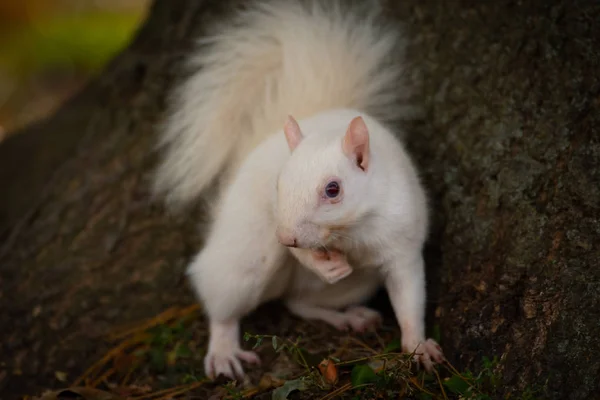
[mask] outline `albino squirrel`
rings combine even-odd
[[[320,320],[342,329],[365,330],[378,326],[381,314],[362,305],[381,285],[385,285],[402,332],[402,350],[409,352],[428,370],[444,359],[440,345],[424,336],[425,282],[422,248],[428,231],[427,200],[414,167],[389,125],[401,117],[402,63],[391,63],[391,56],[401,54],[405,42],[396,27],[383,21],[380,4],[370,0],[361,6],[330,0],[296,1],[258,1],[238,13],[234,20],[217,26],[190,58],[191,75],[176,90],[160,144],[166,151],[155,178],[155,193],[166,197],[167,204],[175,210],[192,202],[219,176],[221,184],[206,244],[192,261],[187,273],[210,321],[210,337],[204,372],[213,378],[221,374],[233,379],[245,376],[241,361],[259,363],[259,356],[240,347],[240,319],[268,300],[281,299],[292,313],[302,318]]]

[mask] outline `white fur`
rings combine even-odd
[[[280,128],[289,113],[302,120],[326,109],[349,107],[367,111],[385,123],[399,119],[398,100],[406,95],[399,84],[402,78],[402,70],[399,65],[390,63],[390,59],[405,47],[397,31],[378,22],[379,6],[377,1],[367,1],[365,6],[348,9],[335,0],[301,2],[282,0],[256,3],[232,21],[219,25],[213,35],[202,39],[198,50],[190,57],[189,64],[192,74],[176,91],[160,143],[167,151],[158,171],[154,188],[157,194],[165,195],[170,205],[175,208],[186,205],[197,197],[224,169],[228,176],[234,174],[240,163],[256,145]]]
[[[421,251],[427,228],[426,199],[415,171],[403,148],[386,124],[400,118],[398,104],[401,94],[401,65],[387,63],[391,52],[403,46],[399,31],[379,22],[377,2],[369,2],[364,9],[346,9],[336,1],[291,2],[279,0],[259,3],[240,14],[234,25],[221,26],[191,58],[197,70],[178,89],[161,143],[167,150],[156,179],[155,192],[165,195],[170,206],[179,207],[191,202],[222,172],[226,172],[223,189],[205,245],[192,262],[187,272],[209,318],[211,335],[204,368],[210,376],[222,374],[232,377],[243,375],[241,361],[258,362],[256,354],[242,350],[239,341],[239,320],[267,300],[283,298],[291,312],[303,318],[323,320],[334,326],[363,330],[379,323],[378,313],[359,306],[385,283],[402,330],[404,349],[411,351],[424,341],[424,275]],[[351,119],[362,116],[370,132],[370,167],[363,172],[342,152],[342,139]],[[323,262],[315,261],[314,248],[333,246],[343,252],[354,271],[333,285],[323,279]],[[320,205],[318,189],[331,174],[341,178],[344,196],[338,205]],[[297,118],[304,137],[292,154],[281,129],[289,113]],[[289,229],[304,247],[290,250],[277,243],[276,229]],[[442,356],[429,341],[420,360],[427,366]]]

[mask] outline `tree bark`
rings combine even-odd
[[[410,124],[406,140],[420,167],[431,196],[434,221],[430,242],[431,254],[429,299],[441,329],[444,349],[451,360],[463,367],[476,367],[482,356],[501,356],[505,393],[523,390],[528,386],[546,387],[545,397],[556,399],[589,399],[600,389],[600,289],[600,147],[598,131],[600,116],[599,7],[591,1],[519,2],[422,2],[389,2],[390,13],[405,24],[413,43],[410,49],[410,71],[421,84],[417,97],[425,111],[423,120]],[[197,213],[183,221],[169,218],[148,199],[148,178],[154,164],[156,131],[169,89],[178,77],[180,62],[207,21],[226,17],[233,1],[155,0],[147,20],[130,45],[91,84],[52,117],[0,143],[0,232],[3,244],[0,250],[1,345],[0,384],[3,399],[56,386],[55,371],[66,371],[73,378],[99,355],[100,337],[116,325],[154,315],[169,305],[193,301],[182,273],[187,259],[202,243],[196,232]]]

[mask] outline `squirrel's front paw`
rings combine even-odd
[[[342,253],[335,251],[320,251],[315,251],[313,255],[315,260],[315,267],[317,271],[325,280],[328,284],[333,284],[349,276],[354,271],[348,263],[345,257]]]
[[[204,360],[205,374],[211,379],[216,379],[219,375],[223,375],[233,380],[238,379],[243,379],[245,375],[241,362],[242,361],[253,364],[260,364],[260,359],[256,353],[233,348],[227,348],[229,349],[209,350],[209,351]]]
[[[415,340],[403,341],[403,351],[407,353],[415,353],[414,357],[415,361],[424,367],[426,371],[431,372],[434,363],[442,364],[445,360],[441,347],[434,339],[428,339],[420,342]]]

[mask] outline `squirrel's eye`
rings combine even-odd
[[[340,191],[340,187],[338,183],[333,181],[329,183],[328,183],[325,189],[325,195],[329,198],[335,198],[339,195]]]

